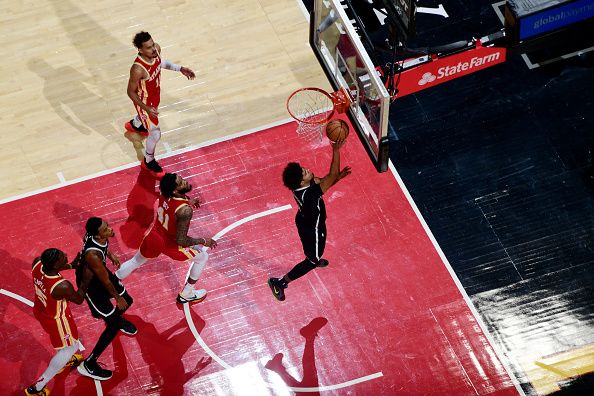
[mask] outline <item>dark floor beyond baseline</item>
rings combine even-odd
[[[542,367],[541,358],[553,361],[558,354],[583,355],[594,342],[594,275],[593,226],[594,188],[590,177],[592,137],[594,133],[594,62],[591,56],[582,56],[530,71],[518,55],[513,56],[504,64],[396,101],[391,110],[391,158],[449,261],[499,344],[506,353],[528,393],[546,393],[560,389],[556,384],[593,368],[578,365],[573,371]],[[453,38],[462,31],[456,28],[446,32],[428,28],[417,39]],[[481,14],[474,17],[485,22],[477,28],[487,30],[497,22],[484,6]],[[472,14],[475,5],[466,9]]]

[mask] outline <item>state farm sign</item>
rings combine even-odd
[[[400,97],[458,78],[503,62],[506,60],[506,52],[505,48],[491,47],[482,47],[478,42],[476,48],[470,49],[463,52],[441,58],[433,56],[429,62],[421,64],[417,66],[402,72],[398,86],[398,97]]]

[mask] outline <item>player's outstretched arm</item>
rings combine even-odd
[[[93,275],[91,271],[87,268],[84,269],[83,278],[80,287],[75,292],[73,285],[67,280],[61,282],[55,286],[51,293],[52,297],[58,300],[61,299],[65,299],[79,305],[84,301],[84,297],[88,289],[89,282]]]
[[[324,193],[341,178],[341,174],[343,178],[349,174],[350,174],[350,167],[346,167],[341,172],[340,167],[340,148],[344,145],[345,141],[344,140],[331,143],[332,151],[332,159],[329,170],[328,174],[321,179],[319,183],[322,191]]]
[[[176,241],[180,246],[187,247],[198,245],[203,245],[210,248],[214,248],[218,245],[215,239],[203,237],[204,238],[195,238],[188,236],[189,225],[193,214],[193,210],[188,206],[184,206],[177,210],[176,214],[177,224],[176,237]]]
[[[195,79],[195,74],[193,70],[187,67],[181,66],[180,72],[188,79],[191,80]]]

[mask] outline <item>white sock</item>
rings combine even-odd
[[[183,291],[182,289],[182,294],[187,295],[191,293],[194,289],[194,285],[189,283],[186,283],[184,286]]]
[[[151,126],[149,130],[149,134],[146,140],[145,158],[147,163],[154,160],[154,155],[157,143],[158,143],[161,137],[161,131],[159,127]]]
[[[200,253],[191,260],[192,265],[190,271],[189,278],[197,280],[200,276],[205,266],[209,256],[207,252],[202,250],[198,250]]]
[[[185,284],[182,293],[186,295],[190,293],[194,288],[194,284],[190,284],[189,280],[197,281],[201,274],[208,260],[208,254],[205,250],[197,249],[200,253],[189,262],[193,263],[191,265],[189,277],[188,281]]]
[[[120,267],[115,273],[117,277],[121,280],[125,279],[128,276],[136,269],[146,262],[147,258],[143,257],[139,250],[133,257],[133,258],[123,263]]]
[[[35,384],[35,389],[39,391],[61,370],[74,354],[78,351],[79,347],[79,342],[74,343],[76,344],[60,349],[56,354],[51,360],[48,367]]]
[[[132,124],[134,127],[139,128],[142,126],[142,123],[139,118],[137,114],[132,120]]]

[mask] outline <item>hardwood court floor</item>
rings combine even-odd
[[[188,81],[181,74],[165,70],[162,74],[161,122],[164,135],[158,149],[161,153],[287,118],[284,102],[292,90],[309,85],[324,87],[328,85],[307,43],[307,22],[296,0],[150,1],[25,1],[7,0],[0,4],[0,43],[6,58],[11,60],[0,65],[0,119],[2,126],[0,137],[0,199],[136,161],[136,154],[130,142],[123,137],[123,125],[133,114],[133,106],[126,94],[127,78],[136,52],[131,43],[134,34],[143,29],[150,32],[162,48],[163,57],[194,69],[197,75],[195,81]]]
[[[198,285],[210,291],[203,303],[181,308],[173,302],[187,273],[187,267],[163,256],[148,263],[127,278],[125,284],[135,300],[127,315],[140,328],[135,338],[119,335],[100,360],[116,371],[113,378],[98,385],[75,373],[61,376],[50,384],[54,394],[102,394],[222,395],[311,394],[404,395],[513,395],[517,391],[495,352],[392,173],[377,174],[357,140],[349,141],[344,150],[342,163],[353,167],[353,174],[326,193],[329,238],[326,254],[330,264],[289,285],[286,302],[276,302],[266,284],[267,276],[284,274],[303,256],[294,225],[295,202],[278,177],[288,160],[300,159],[318,175],[326,171],[331,154],[328,142],[305,144],[295,135],[292,123],[163,159],[164,166],[188,178],[205,202],[195,213],[190,232],[194,235],[221,235]],[[59,246],[71,256],[80,248],[83,224],[90,215],[102,216],[113,225],[117,235],[109,247],[123,258],[130,258],[139,244],[142,233],[154,218],[155,180],[134,167],[0,205],[0,214],[10,232],[0,235],[2,263],[11,276],[3,279],[0,288],[32,299],[30,274],[30,258],[49,245]],[[3,343],[0,370],[14,374],[2,380],[0,394],[18,393],[41,373],[52,352],[28,305],[7,295],[0,295]],[[90,317],[87,306],[72,306],[85,347],[91,348],[104,324]],[[26,223],[21,215],[31,212]]]

